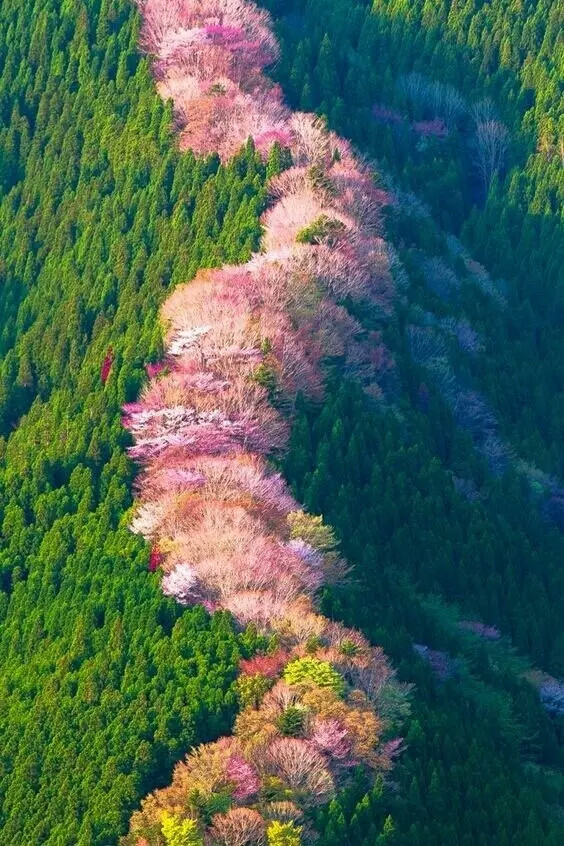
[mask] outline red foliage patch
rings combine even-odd
[[[241,672],[249,676],[256,675],[262,675],[269,678],[273,678],[279,675],[281,671],[287,663],[289,659],[289,653],[284,650],[279,650],[272,654],[256,655],[249,659],[241,659],[239,665]]]
[[[163,362],[158,362],[154,363],[150,363],[146,364],[145,368],[147,375],[150,379],[156,377],[166,369],[166,364]]]
[[[163,555],[157,547],[153,547],[151,551],[149,559],[148,568],[150,572],[155,572],[162,564],[164,559]]]
[[[103,362],[101,368],[100,373],[100,377],[103,384],[106,384],[107,380],[109,376],[114,359],[114,352],[112,347],[110,346],[107,351]]]

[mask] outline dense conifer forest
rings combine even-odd
[[[265,167],[249,149],[223,168],[216,157],[198,161],[176,151],[169,111],[156,95],[147,62],[138,53],[139,20],[129,2],[60,4],[43,0],[34,4],[2,3],[2,145],[4,160],[2,199],[2,465],[0,487],[2,526],[2,781],[1,840],[5,843],[111,843],[125,829],[129,811],[146,791],[167,778],[172,765],[193,744],[227,729],[237,701],[231,687],[238,659],[250,647],[223,614],[210,619],[202,608],[183,611],[161,593],[158,576],[147,573],[149,548],[128,530],[125,515],[131,503],[133,468],[124,451],[130,440],[120,423],[120,405],[136,396],[147,363],[158,355],[162,343],[155,313],[169,286],[192,276],[198,267],[248,257],[259,239],[258,216],[264,202]]]
[[[136,8],[130,0],[4,0],[0,13],[0,842],[22,844],[226,844],[560,844],[564,838],[564,365],[562,11],[556,2],[429,2],[268,0],[274,28],[251,3],[213,0],[242,26],[207,23],[204,54],[173,15],[198,4],[153,0]],[[184,386],[174,379],[203,376],[190,359],[171,367],[171,349],[188,350],[187,319],[218,318],[213,299],[239,307],[252,288],[253,310],[240,394],[228,401],[259,409],[263,447],[248,412],[236,485],[224,485],[225,465],[156,457],[156,441],[189,425],[178,417],[157,430],[146,422]],[[261,575],[268,563],[280,583],[290,570],[308,599],[287,592],[281,629],[271,608],[246,601],[200,561],[198,591],[184,569],[202,534],[183,536],[183,557],[167,570],[170,537],[210,492],[212,475],[224,498],[269,522],[268,539],[252,538]],[[196,93],[174,75],[180,43],[207,61],[222,81]],[[296,250],[283,283],[313,274],[322,287],[304,288],[277,313],[282,281],[264,270],[265,250],[284,262]],[[266,753],[248,757],[249,737],[274,738]],[[166,497],[180,481],[195,488],[180,506]],[[211,361],[221,341],[211,334],[197,355]],[[158,316],[163,302],[177,335],[170,335]],[[249,275],[210,269],[249,263]],[[321,121],[290,115],[291,109],[318,113]]]

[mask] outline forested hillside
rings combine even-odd
[[[456,16],[445,7],[376,3],[372,8],[355,3],[332,6],[330,15],[314,2],[271,5],[282,17],[278,28],[283,49],[277,76],[286,82],[291,101],[319,109],[338,130],[348,132],[368,154],[377,154],[399,191],[400,207],[390,218],[389,230],[408,274],[405,302],[399,312],[394,351],[400,350],[412,405],[424,412],[437,456],[454,472],[456,485],[471,499],[477,497],[488,520],[507,515],[494,531],[498,539],[509,533],[496,552],[494,539],[484,542],[492,558],[473,590],[488,595],[487,603],[473,606],[493,622],[501,622],[506,601],[506,625],[518,644],[537,660],[560,671],[561,615],[553,617],[561,590],[561,536],[543,521],[525,531],[534,541],[530,560],[526,551],[531,542],[519,537],[518,527],[532,521],[530,501],[554,524],[562,527],[562,337],[561,333],[564,241],[561,216],[564,179],[558,144],[562,136],[562,101],[559,89],[558,6],[538,4],[508,14],[503,2],[480,10],[470,4]],[[487,108],[493,121],[508,132],[507,152],[490,173],[486,197],[476,162],[477,111]],[[483,471],[471,468],[468,435],[477,453],[503,481],[498,494],[482,490]],[[450,573],[456,599],[469,596],[466,576],[459,577],[458,566]],[[512,587],[518,572],[535,582],[517,596]],[[457,235],[486,263],[487,270],[471,261]],[[433,588],[434,568],[420,568],[428,590]],[[512,542],[517,542],[508,572],[501,561]],[[496,568],[501,568],[499,582],[484,583]],[[454,196],[458,198],[458,213],[447,213]],[[446,536],[438,531],[444,556]]]
[[[254,658],[241,661],[237,686],[240,708],[231,735],[196,747],[175,768],[171,785],[148,796],[134,815],[124,844],[203,843],[297,845],[315,840],[315,810],[326,806],[349,784],[366,790],[390,770],[402,742],[396,734],[409,710],[406,687],[399,684],[380,646],[371,645],[361,633],[319,613],[321,590],[346,585],[348,572],[332,530],[320,517],[302,510],[270,462],[284,452],[299,398],[315,406],[322,401],[329,366],[354,376],[369,397],[379,397],[389,355],[378,332],[368,330],[353,314],[357,308],[369,315],[389,314],[395,294],[390,251],[380,236],[382,209],[391,197],[376,187],[373,173],[353,153],[347,141],[332,133],[312,113],[291,113],[263,69],[277,55],[268,15],[253,4],[211,0],[201,5],[180,4],[164,9],[159,0],[143,3],[141,42],[151,55],[161,94],[172,97],[182,146],[194,146],[203,153],[218,149],[226,160],[246,138],[268,158],[268,205],[260,220],[263,232],[259,251],[246,263],[201,272],[188,284],[178,286],[162,306],[165,353],[136,402],[124,404],[124,423],[136,440],[128,453],[141,467],[131,528],[152,543],[151,561],[163,572],[162,589],[185,605],[202,604],[208,611],[229,610],[238,629],[249,628],[260,636]]]
[[[295,427],[285,472],[308,507],[322,512],[336,528],[356,577],[350,588],[327,597],[326,611],[358,625],[393,657],[403,678],[415,683],[412,717],[406,728],[406,747],[394,771],[392,791],[348,791],[318,819],[323,844],[372,844],[390,813],[394,821],[393,844],[492,843],[557,843],[561,841],[562,765],[562,716],[543,712],[536,689],[526,680],[530,669],[495,628],[480,625],[459,610],[475,609],[480,597],[484,600],[481,619],[494,620],[494,608],[485,602],[504,578],[491,569],[498,559],[509,567],[515,557],[505,558],[486,510],[461,498],[442,463],[434,456],[434,438],[420,412],[410,412],[408,422],[370,409],[357,387],[335,385],[322,413],[303,411]],[[454,598],[458,605],[445,605],[436,594]],[[506,489],[495,502],[498,506],[510,492]],[[507,528],[507,540],[516,530]]]
[[[248,647],[221,613],[210,619],[202,608],[184,611],[162,595],[157,576],[147,573],[149,549],[129,531],[123,518],[131,502],[132,467],[124,451],[130,440],[120,423],[120,404],[136,396],[146,366],[162,347],[156,311],[171,283],[190,278],[199,266],[248,258],[259,237],[258,216],[264,204],[265,165],[250,149],[222,168],[215,156],[205,160],[178,154],[173,139],[170,112],[157,97],[147,66],[138,53],[138,19],[129,2],[60,4],[47,0],[31,3],[3,2],[0,12],[0,49],[3,174],[1,205],[2,440],[0,482],[2,591],[0,840],[7,844],[106,844],[115,842],[139,796],[168,777],[172,764],[194,743],[226,730],[236,703],[230,688],[238,660]]]
[[[243,28],[208,24],[214,65],[196,72],[223,78],[208,90],[185,86],[174,65],[194,31],[141,30],[141,17],[130,0],[3,0],[0,17],[0,842],[8,844],[117,844],[135,811],[128,844],[200,844],[202,825],[214,843],[300,844],[366,844],[559,844],[563,842],[564,618],[564,346],[563,136],[561,10],[555,1],[469,3],[269,0],[281,53],[263,18],[253,31],[253,6]],[[189,388],[191,400],[225,390],[197,368],[221,349],[217,321],[198,362],[174,358],[169,345],[186,354],[188,333],[220,311],[253,308],[252,328],[221,335],[250,342],[239,393],[224,399],[247,426],[233,458],[223,446],[205,466],[175,451],[154,462],[156,439],[192,437],[187,419],[146,422]],[[248,537],[215,517],[194,535],[211,491],[224,499],[269,527],[268,538],[252,537],[254,560],[227,559],[228,544]],[[242,580],[264,576],[308,598],[292,611],[295,641],[272,625],[273,610],[241,598]],[[317,257],[278,276],[264,272],[264,249]],[[384,657],[367,644],[380,644],[413,690],[411,716]],[[281,448],[291,431],[288,450],[275,460],[292,491],[265,460],[277,431]],[[178,334],[164,338],[158,312],[175,287],[184,282],[166,308]],[[293,123],[284,99],[293,108],[318,112],[328,123]],[[327,576],[340,548],[353,569],[346,580]],[[252,755],[239,744],[275,737],[269,756]],[[199,270],[251,261],[246,274]],[[153,3],[169,27],[179,3]],[[370,172],[336,131],[376,162]],[[374,666],[379,689],[357,694]],[[253,87],[265,67],[279,86]],[[228,75],[219,59],[226,47],[235,60]],[[300,294],[276,311],[287,285]],[[360,295],[369,265],[372,302]],[[191,554],[199,569],[197,586],[185,563]],[[206,743],[174,771],[172,767],[199,743]],[[184,559],[169,542],[180,533]],[[367,191],[373,215],[361,220]],[[365,769],[382,775],[370,788]],[[230,15],[251,7],[233,0]]]
[[[523,458],[563,477],[562,438],[564,359],[560,326],[564,316],[564,242],[562,216],[564,193],[564,96],[561,89],[563,11],[555,2],[506,2],[457,4],[376,0],[373,4],[350,1],[325,4],[314,0],[271,0],[268,4],[280,21],[278,32],[283,51],[276,76],[284,81],[291,104],[328,115],[331,126],[360,145],[363,151],[378,158],[386,172],[430,207],[435,223],[461,238],[494,278],[506,281],[508,306],[502,314],[495,304],[475,297],[463,304],[484,339],[484,354],[473,370],[485,387],[505,434]],[[416,207],[411,209],[412,223],[400,229],[406,248],[423,240],[434,255],[446,253],[429,230],[423,236]]]
[[[9,843],[114,843],[139,795],[169,779],[172,764],[192,745],[215,737],[228,727],[236,700],[232,683],[240,658],[248,658],[259,642],[253,628],[237,636],[229,617],[218,611],[212,619],[200,608],[189,611],[162,597],[155,569],[160,557],[127,529],[134,471],[125,453],[131,439],[121,424],[121,406],[133,400],[163,352],[157,309],[170,285],[190,279],[199,267],[248,259],[258,244],[266,178],[276,172],[280,146],[272,158],[258,155],[251,143],[222,166],[217,155],[198,160],[175,151],[171,110],[155,99],[147,66],[138,53],[138,18],[129,6],[69,8],[60,19],[49,3],[29,11],[16,4],[3,10],[5,145],[9,153],[3,187],[3,429],[2,454],[3,674],[2,719],[3,745],[2,838]],[[359,739],[350,752],[382,770],[392,751],[372,752],[384,725],[358,697],[342,707]],[[284,562],[295,567],[318,566],[324,555],[302,540],[298,524]],[[347,647],[347,633],[331,629],[334,653],[343,639],[341,662],[362,666],[370,652],[359,636]],[[305,685],[311,674],[324,686],[325,653],[295,662],[296,684]],[[330,533],[314,522],[306,532],[317,531],[334,570],[338,563]],[[295,724],[280,755],[309,750]],[[374,678],[363,683],[381,688],[389,671],[377,652]],[[321,769],[319,788],[321,797],[333,795],[332,777]],[[349,685],[332,669],[336,685],[334,711]],[[268,369],[257,375],[257,391],[268,391]],[[320,765],[323,756],[312,751],[304,761]],[[282,835],[291,825],[281,819]]]
[[[384,179],[395,187],[401,205],[390,214],[388,228],[408,275],[396,325],[383,336],[394,351],[406,393],[391,416],[372,411],[356,392],[339,386],[321,414],[306,413],[296,427],[285,471],[308,507],[321,511],[338,530],[359,580],[358,589],[337,598],[336,612],[365,625],[417,684],[414,718],[405,753],[395,775],[401,786],[391,802],[377,792],[369,801],[347,796],[321,822],[325,843],[372,841],[390,809],[396,825],[394,837],[400,843],[491,842],[535,843],[562,837],[557,823],[550,836],[540,820],[560,815],[543,803],[562,802],[561,712],[550,696],[561,694],[503,647],[496,625],[537,662],[561,674],[562,609],[558,610],[563,554],[561,527],[562,359],[560,325],[562,310],[562,169],[558,151],[562,108],[558,86],[558,6],[537,4],[518,19],[504,46],[513,51],[512,72],[498,57],[496,43],[511,17],[502,3],[448,14],[448,6],[333,4],[269,4],[278,17],[282,54],[276,73],[294,104],[316,110],[382,162]],[[490,95],[496,122],[506,121],[510,142],[486,193],[476,166],[474,105]],[[524,677],[537,681],[547,716]],[[456,234],[491,271],[473,262]],[[432,597],[439,594],[456,604],[449,609]],[[491,627],[462,619],[476,614]],[[413,655],[412,642],[428,669]],[[467,630],[479,635],[465,643]]]

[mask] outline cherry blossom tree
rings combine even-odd
[[[162,527],[167,515],[174,504],[174,497],[169,495],[157,500],[146,501],[137,506],[136,513],[130,523],[130,528],[133,533],[141,535],[147,539],[153,538],[157,536],[161,533]]]
[[[403,116],[398,112],[389,108],[383,104],[375,103],[372,108],[372,116],[379,122],[392,125],[397,124],[401,124],[404,120]]]
[[[165,493],[172,489],[197,490],[203,499],[239,503],[246,495],[250,504],[258,503],[273,520],[276,515],[285,515],[297,508],[296,502],[289,492],[287,486],[280,473],[274,472],[264,459],[256,454],[241,451],[230,455],[216,456],[205,455],[185,458],[180,466],[169,468],[167,462],[161,469],[155,464],[151,475],[143,485],[145,490],[147,485],[153,484],[153,495]]]
[[[564,714],[564,684],[553,677],[548,676],[544,679],[539,688],[540,697],[543,705],[548,711],[554,714],[560,715]]]
[[[199,587],[197,577],[193,568],[189,564],[178,565],[163,577],[162,584],[162,590],[165,595],[173,597],[183,604],[196,604],[202,600],[202,593]]]
[[[418,653],[422,659],[428,663],[433,673],[439,680],[444,681],[454,676],[457,671],[457,663],[448,652],[430,649],[428,646],[420,644],[413,644],[414,651]]]
[[[486,194],[492,182],[494,175],[503,168],[509,146],[509,133],[507,128],[490,114],[490,110],[479,104],[473,111],[475,122],[475,135],[473,145],[473,162],[481,179],[484,190]]]
[[[447,302],[452,299],[454,292],[460,288],[461,283],[456,274],[439,258],[435,257],[423,260],[423,272],[426,286],[439,297]]]
[[[326,130],[325,121],[311,114],[298,112],[293,114],[290,120],[290,125],[293,138],[292,149],[293,161],[299,166],[310,166],[316,164],[326,165],[329,161],[331,149],[329,135]]]
[[[459,622],[459,627],[487,640],[499,640],[501,637],[501,633],[498,627],[487,625],[479,621],[463,620]]]
[[[261,783],[256,771],[246,759],[240,755],[233,755],[228,759],[226,769],[226,776],[235,786],[233,793],[233,798],[237,800],[246,800],[258,793]]]
[[[328,720],[316,720],[314,724],[314,728],[311,738],[312,743],[318,748],[321,753],[339,761],[346,761],[350,766],[351,745],[346,727],[339,721],[335,719]]]
[[[184,0],[147,0],[141,0],[139,4],[143,21],[141,36],[141,45],[147,52],[157,53],[163,40],[169,32],[180,26],[182,19],[182,11],[185,4]]]
[[[252,4],[228,0],[212,0],[204,5],[177,0],[169,4],[160,0],[147,0],[140,4],[143,18],[142,47],[154,56],[154,66],[162,96],[173,100],[183,147],[190,147],[200,154],[216,150],[223,158],[230,156],[251,136],[260,138],[263,146],[269,137],[289,141],[288,114],[279,90],[261,71],[276,60],[279,48],[270,26],[268,14]]]
[[[447,351],[447,345],[443,336],[430,327],[410,325],[407,328],[407,335],[410,352],[413,359],[416,363],[421,365],[426,366],[438,359],[446,359]]]
[[[304,604],[303,597],[298,597],[298,593],[292,590],[289,595],[281,591],[259,590],[261,591],[248,591],[232,594],[225,602],[225,608],[230,611],[233,616],[243,628],[252,623],[263,634],[275,632],[276,621],[286,621],[294,609],[296,614],[303,613]]]
[[[228,762],[232,755],[239,755],[239,745],[235,738],[224,737],[212,743],[203,744],[191,750],[184,760],[176,766],[171,786],[160,792],[164,797],[170,792],[175,800],[177,795],[181,802],[184,797],[183,792],[188,784],[192,789],[208,797],[229,786],[230,782],[226,771]]]
[[[309,641],[320,636],[324,630],[327,623],[326,619],[315,612],[313,604],[302,596],[299,601],[286,608],[284,617],[272,620],[272,627],[282,643],[288,645],[305,644]]]
[[[355,224],[352,220],[333,210],[330,205],[324,202],[324,198],[313,187],[306,187],[298,193],[286,195],[282,198],[264,214],[262,221],[265,230],[264,239],[264,245],[267,250],[278,249],[289,246],[295,243],[298,235],[303,229],[321,217],[329,217],[339,221],[344,225],[352,228]]]
[[[455,337],[461,350],[473,356],[484,350],[484,345],[479,335],[465,318],[459,319],[453,317],[442,319],[440,326]]]
[[[446,138],[448,135],[448,129],[446,123],[440,118],[435,118],[432,120],[423,120],[413,122],[412,127],[415,132],[419,134],[427,137]]]
[[[413,72],[398,79],[398,87],[410,100],[420,107],[433,114],[435,120],[443,118],[447,128],[452,128],[459,118],[465,113],[467,106],[462,96],[452,85],[443,83],[437,80],[433,80],[419,73]]]

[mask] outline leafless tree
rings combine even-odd
[[[509,133],[506,126],[498,120],[493,103],[488,98],[475,104],[472,110],[472,114],[475,125],[475,133],[473,147],[473,159],[475,167],[481,178],[485,193],[487,193],[495,174],[502,169],[505,161],[509,144]]]
[[[493,101],[489,98],[485,98],[473,104],[471,111],[472,117],[476,125],[490,121],[495,121],[499,119]]]

